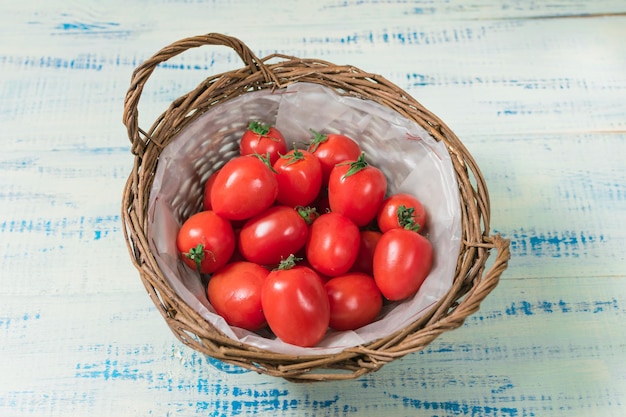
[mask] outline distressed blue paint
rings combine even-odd
[[[614,298],[607,298],[584,301],[571,301],[560,299],[517,300],[510,303],[502,310],[491,310],[483,309],[466,319],[465,326],[478,325],[482,325],[482,323],[491,320],[501,320],[507,317],[522,317],[547,314],[591,314],[595,315],[610,314],[626,314],[626,300]]]
[[[488,417],[505,416],[515,417],[520,415],[519,409],[514,407],[501,407],[480,405],[455,401],[445,401],[439,402],[422,400],[393,394],[389,396],[393,399],[401,401],[404,406],[423,410],[435,412],[432,416],[445,415],[455,415]],[[531,416],[536,415],[532,413],[526,415]],[[437,414],[441,412],[445,414]]]
[[[119,232],[121,229],[121,215],[107,215],[105,216],[88,217],[82,216],[75,218],[49,219],[40,218],[33,220],[16,220],[2,221],[0,224],[0,233],[17,233],[21,234],[34,233],[42,233],[46,236],[56,236],[67,237],[76,236],[80,239],[97,240]]]
[[[38,311],[34,312],[25,312],[18,316],[0,316],[0,328],[3,328],[5,330],[10,330],[15,328],[18,326],[23,328],[27,326],[29,321],[41,319],[41,313]]]
[[[206,356],[206,359],[208,363],[216,369],[223,372],[230,374],[238,374],[247,373],[252,371],[230,364],[226,363],[211,357]]]
[[[421,30],[416,30],[412,27],[408,27],[401,30],[396,30],[384,29],[377,31],[356,32],[347,35],[329,36],[312,36],[301,38],[302,44],[312,44],[331,45],[336,44],[349,45],[355,45],[367,44],[376,45],[380,44],[387,45],[431,45],[440,44],[463,43],[481,39],[493,29],[503,25],[503,23],[499,23],[489,27],[485,26],[466,27],[462,29],[432,29],[427,31]]]
[[[67,22],[61,23],[54,28],[65,31],[72,31],[87,32],[100,31],[107,30],[111,28],[116,28],[120,26],[120,24],[116,22],[89,23],[76,22]]]
[[[539,231],[535,229],[520,228],[509,232],[502,232],[502,235],[511,240],[511,249],[512,255],[517,256],[551,257],[555,258],[564,257],[578,257],[585,256],[591,248],[599,247],[606,242],[603,234],[598,235],[584,231]]]
[[[118,360],[106,358],[101,364],[77,364],[75,371],[75,378],[102,378],[105,380],[135,380],[144,379],[150,382],[154,379],[151,371],[143,372],[137,367],[137,363],[126,363],[120,364]],[[141,361],[144,364],[152,361]]]

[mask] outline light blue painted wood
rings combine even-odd
[[[0,179],[0,416],[280,415],[392,416],[623,416],[626,410],[626,262],[625,258],[626,140],[626,4],[622,1],[537,3],[481,1],[324,1],[320,2],[184,1],[35,2],[29,0],[0,6]],[[408,91],[451,126],[474,155],[487,179],[491,196],[493,229],[511,239],[512,260],[498,287],[461,329],[444,334],[424,351],[405,357],[358,381],[297,385],[227,366],[189,350],[175,339],[147,296],[124,246],[119,215],[122,188],[133,165],[122,120],[122,103],[133,69],[146,57],[177,38],[218,31],[241,38],[261,57],[274,52],[351,64],[382,75]],[[142,125],[148,125],[175,98],[192,88],[208,75],[240,66],[235,54],[219,48],[203,48],[188,53],[157,70],[147,86],[140,108]]]

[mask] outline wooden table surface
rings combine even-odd
[[[626,163],[626,1],[569,1],[533,2],[480,0],[420,1],[331,0],[282,2],[186,0],[39,1],[25,0],[0,5],[0,257],[0,416],[222,416],[245,415],[306,416],[626,416]],[[160,48],[176,40],[211,32],[228,34],[245,41],[259,57],[275,52],[351,65],[382,75],[402,88],[446,122],[463,141],[482,169],[491,196],[492,230],[511,240],[511,261],[498,286],[461,328],[444,334],[427,347],[355,381],[296,384],[226,365],[187,348],[174,337],[147,295],[126,249],[120,215],[121,193],[133,161],[122,117],[123,100],[133,69]],[[241,66],[237,57],[227,51],[209,47],[195,50],[155,72],[144,93],[140,116],[147,126],[174,100],[210,75]]]

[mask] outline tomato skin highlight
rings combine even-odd
[[[239,150],[241,156],[258,154],[264,156],[269,154],[270,164],[276,162],[281,154],[285,154],[288,150],[285,138],[282,134],[276,127],[256,122],[251,122],[241,138]],[[268,133],[256,133],[265,131]]]
[[[301,206],[307,206],[313,202],[320,193],[322,182],[322,168],[319,159],[307,151],[294,149],[279,157],[273,165],[275,171],[278,184],[278,194],[276,198],[279,203],[292,207]]]
[[[177,234],[176,243],[177,249],[181,256],[182,261],[188,266],[194,270],[198,270],[198,264],[189,255],[193,254],[194,250],[200,246],[202,257],[200,263],[199,272],[205,274],[211,273],[225,265],[234,253],[236,243],[233,229],[230,222],[212,211],[201,211],[190,216],[181,226]]]
[[[359,251],[360,237],[359,228],[349,218],[338,213],[331,212],[320,215],[309,228],[309,236],[305,247],[307,260],[314,268],[322,274],[331,277],[343,274],[349,271],[355,261]]]
[[[207,294],[209,301],[219,315],[230,325],[253,331],[259,330],[267,325],[261,302],[261,294],[262,288],[269,271],[258,264],[244,261],[230,263],[214,273],[210,279],[207,288]]]
[[[296,266],[285,270],[277,269],[270,272],[266,279],[262,289],[262,305],[268,325],[274,334],[285,343],[303,347],[313,347],[323,338],[327,331],[330,318],[330,309],[328,297],[323,282],[312,269],[302,266]]]
[[[377,215],[377,224],[381,231],[385,232],[393,228],[404,228],[405,225],[400,224],[398,217],[398,211],[402,205],[406,209],[412,209],[410,222],[414,224],[412,227],[416,227],[418,233],[424,234],[427,218],[427,214],[425,209],[421,202],[415,197],[406,193],[399,193],[388,197],[382,202]]]
[[[367,225],[374,220],[387,191],[387,180],[383,173],[377,168],[368,164],[357,172],[349,174],[352,164],[337,164],[330,174],[328,186],[328,197],[331,211],[340,213],[351,219],[357,226],[362,227]],[[356,163],[359,161],[350,161]]]
[[[308,151],[315,155],[320,161],[322,169],[322,184],[328,184],[330,173],[335,165],[347,161],[356,160],[361,153],[361,149],[357,142],[345,135],[332,133],[324,135],[315,132],[315,137],[308,147]]]
[[[278,185],[275,175],[265,163],[255,156],[239,156],[230,160],[221,168],[214,181],[211,190],[211,205],[216,213],[230,220],[243,220],[248,219],[270,207],[275,201],[278,191]]]
[[[309,227],[297,211],[293,208],[285,206],[274,206],[248,220],[241,229],[239,236],[238,249],[242,256],[249,261],[264,265],[276,265],[289,256],[298,252],[305,246],[308,237]]]
[[[330,317],[329,326],[334,329],[339,331],[350,330],[355,330],[373,322],[380,312],[383,304],[383,298],[372,276],[362,273],[349,273],[331,279],[324,284],[329,298],[330,308]]]
[[[431,270],[433,261],[433,247],[427,238],[413,231],[402,229],[391,229],[382,235],[375,249],[373,261],[373,272],[375,281],[384,297],[392,301],[403,300],[415,294],[419,289]]]

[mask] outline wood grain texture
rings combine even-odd
[[[282,2],[165,0],[41,2],[27,0],[0,5],[0,178],[0,415],[9,417],[54,416],[238,415],[319,416],[623,416],[626,411],[626,231],[626,166],[622,160],[626,149],[626,3],[622,1],[577,2],[451,1],[293,1],[288,7]],[[207,358],[182,346],[173,336],[146,295],[124,245],[119,214],[122,188],[133,163],[121,118],[123,98],[133,69],[152,53],[178,38],[215,31],[239,37],[261,57],[274,52],[351,64],[383,76],[403,88],[450,125],[476,158],[490,187],[493,229],[511,240],[512,260],[498,287],[461,329],[444,334],[424,351],[394,362],[357,381],[297,385],[248,372]],[[193,50],[157,69],[146,89],[139,116],[146,126],[177,97],[211,74],[241,66],[236,55],[218,47]]]

